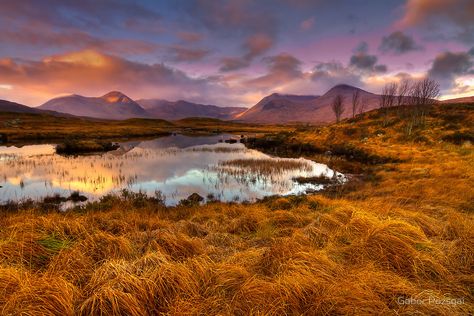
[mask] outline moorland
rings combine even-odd
[[[173,207],[165,206],[161,198],[125,191],[118,195],[107,195],[98,200],[62,213],[37,202],[12,203],[2,206],[0,221],[0,310],[2,314],[56,315],[89,314],[118,315],[168,314],[181,315],[231,314],[238,315],[283,315],[287,314],[326,315],[365,314],[394,315],[465,315],[474,313],[474,196],[473,103],[432,105],[422,120],[413,126],[406,106],[373,110],[336,123],[322,126],[302,125],[263,126],[195,119],[172,122],[140,119],[120,121],[85,120],[73,118],[41,117],[41,125],[35,115],[1,114],[5,123],[0,132],[7,135],[9,141],[33,141],[74,136],[95,139],[156,136],[178,130],[199,133],[216,131],[258,133],[247,145],[278,156],[306,158],[327,164],[350,177],[345,185],[335,185],[320,193],[285,197],[269,197],[254,203],[186,202]],[[417,299],[419,304],[407,304]]]

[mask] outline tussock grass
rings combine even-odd
[[[381,128],[381,118],[374,112],[331,126],[308,128],[289,134],[292,140],[311,148],[328,144],[329,139],[335,143],[350,143],[373,157],[397,157],[397,161],[370,163],[343,161],[341,157],[320,156],[319,150],[300,151],[308,157],[365,172],[349,191],[339,187],[322,194],[297,197],[272,197],[250,204],[212,202],[204,205],[165,207],[159,201],[132,194],[105,198],[101,202],[90,203],[80,210],[60,213],[28,203],[11,207],[0,218],[0,314],[82,315],[157,315],[353,315],[468,315],[474,313],[474,224],[472,203],[474,199],[474,151],[468,144],[458,145],[443,141],[443,136],[454,131],[445,128],[449,120],[441,108],[434,107],[426,120],[427,128],[415,131],[428,140],[423,143],[403,136],[402,122],[396,120]],[[448,108],[459,126],[473,118],[469,107],[453,108]],[[434,300],[463,299],[459,304],[442,304],[428,303]],[[400,304],[399,299],[423,299],[423,304]]]

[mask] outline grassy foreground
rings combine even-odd
[[[22,205],[19,210],[5,210],[0,219],[0,314],[59,315],[83,314],[124,315],[162,314],[183,315],[233,314],[238,315],[341,315],[350,314],[409,315],[466,315],[474,313],[474,150],[468,139],[473,132],[469,122],[474,121],[473,105],[436,106],[431,112],[424,126],[408,136],[403,132],[404,122],[393,112],[388,119],[376,111],[327,127],[305,127],[278,137],[286,142],[282,151],[299,148],[302,155],[338,166],[348,172],[365,174],[344,187],[321,194],[301,197],[270,198],[254,204],[229,204],[217,202],[201,205],[163,206],[158,199],[128,193],[118,197],[107,197],[80,210],[60,213],[33,205]]]

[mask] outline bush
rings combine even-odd
[[[470,132],[455,132],[455,133],[443,136],[442,139],[443,141],[447,141],[457,145],[461,145],[463,143],[467,141],[472,142],[474,142],[474,133]]]

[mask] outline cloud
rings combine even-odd
[[[405,6],[405,11],[403,17],[398,21],[397,25],[401,27],[412,27],[421,25],[425,26],[429,26],[431,32],[442,25],[441,31],[445,31],[450,28],[446,28],[446,21],[455,28],[454,33],[455,38],[462,41],[472,43],[474,40],[474,23],[471,22],[474,20],[474,2],[471,0],[408,0]]]
[[[242,57],[226,57],[222,58],[221,63],[220,71],[224,72],[237,70],[248,67],[254,58],[261,55],[272,47],[274,43],[274,41],[272,37],[264,33],[256,33],[246,38],[242,46],[245,53]]]
[[[255,58],[262,55],[275,45],[279,27],[279,22],[274,9],[269,10],[270,5],[265,5],[261,2],[255,1],[228,0],[222,2],[216,1],[199,0],[185,4],[185,10],[194,23],[204,27],[207,31],[211,33],[215,41],[226,40],[231,39],[238,44],[237,49],[240,49],[240,53],[228,53],[221,58],[221,64],[220,71],[225,72],[238,70],[249,66]]]
[[[301,30],[305,31],[309,30],[313,27],[315,23],[315,19],[314,17],[310,17],[310,18],[303,20],[300,24],[300,26]]]
[[[185,42],[190,42],[192,43],[201,41],[204,37],[203,34],[195,32],[183,31],[177,33],[178,38]]]
[[[260,55],[265,52],[270,48],[271,48],[274,43],[273,38],[267,34],[263,33],[258,33],[252,35],[245,40],[244,47],[247,52],[243,58],[249,59],[253,59],[255,57]]]
[[[368,54],[368,44],[365,42],[360,42],[354,51],[354,55],[350,56],[350,66],[351,66],[361,71],[369,73],[382,73],[387,71],[387,65],[377,65],[378,58],[377,56]]]
[[[176,62],[195,62],[201,60],[210,54],[210,51],[208,50],[196,48],[188,48],[183,46],[177,45],[175,45],[168,48],[168,51],[170,55],[171,60],[175,61]]]
[[[434,60],[432,65],[428,72],[428,76],[432,77],[440,82],[443,88],[451,88],[456,77],[459,76],[469,74],[474,74],[473,64],[472,57],[469,53],[465,52],[444,52],[437,55]]]
[[[0,41],[25,46],[43,48],[52,47],[70,49],[92,49],[107,52],[126,55],[151,53],[157,51],[160,47],[159,45],[145,41],[130,39],[103,39],[93,36],[88,33],[78,30],[69,30],[60,32],[51,30],[52,29],[26,25],[13,31],[7,29],[0,31]]]
[[[36,0],[25,0],[21,1],[6,1],[2,2],[2,18],[8,23],[24,23],[25,21],[30,24],[43,25],[47,25],[64,28],[71,27],[75,28],[79,26],[99,28],[105,25],[112,26],[118,26],[132,21],[131,16],[139,17],[139,20],[154,21],[161,18],[160,14],[137,2],[132,2],[124,0],[103,0],[99,1],[93,0],[72,1],[54,0],[42,0],[40,6]]]
[[[201,102],[215,102],[222,96],[228,95],[228,91],[217,82],[203,78],[192,78],[182,71],[162,64],[147,64],[130,61],[119,57],[105,54],[91,50],[86,50],[51,56],[40,61],[5,59],[0,59],[0,73],[2,73],[2,84],[7,84],[13,86],[12,93],[28,90],[31,96],[36,96],[37,102],[44,102],[46,98],[50,98],[56,95],[68,93],[75,93],[87,95],[100,95],[111,90],[120,90],[132,97],[142,98],[151,97],[167,98],[172,100],[184,98]],[[207,96],[215,96],[215,99],[208,99]],[[223,100],[229,100],[226,96]]]
[[[119,35],[115,35],[110,29],[127,28],[131,25],[136,25],[135,21],[139,21],[140,25],[146,25],[148,30],[151,23],[157,23],[162,18],[159,14],[137,3],[131,3],[123,0],[115,1],[111,0],[95,1],[91,0],[77,1],[45,0],[40,2],[32,0],[2,2],[0,17],[0,41],[7,43],[16,48],[21,48],[25,50],[34,48],[35,52],[41,51],[50,53],[52,49],[71,50],[93,49],[111,53],[128,55],[137,54],[147,54],[155,52],[160,45],[126,34],[126,30]],[[141,19],[136,19],[137,15]]]
[[[400,31],[396,31],[387,36],[384,36],[379,47],[379,50],[385,53],[392,53],[400,55],[408,52],[413,51],[421,50],[423,47],[419,46],[411,36],[407,35]]]
[[[266,57],[262,60],[267,64],[268,70],[268,74],[246,81],[245,84],[250,85],[262,90],[275,89],[277,85],[287,84],[296,79],[299,79],[303,77],[303,73],[300,68],[302,62],[290,54],[282,53],[281,54],[269,57]]]
[[[219,69],[222,72],[227,72],[237,70],[248,67],[251,63],[243,58],[237,57],[225,57],[221,59],[221,65]]]

